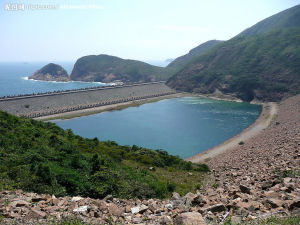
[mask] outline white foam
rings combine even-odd
[[[28,80],[38,82],[43,82],[58,83],[56,84],[61,83],[61,84],[74,83],[86,83],[97,84],[105,86],[113,86],[117,84],[113,83],[107,83],[97,82],[93,82],[77,81],[69,81],[65,82],[59,81],[48,81],[40,80],[30,79],[27,75],[26,77],[22,77],[23,80]]]

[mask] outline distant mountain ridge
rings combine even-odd
[[[250,101],[254,99],[264,101],[277,101],[294,94],[300,93],[300,18],[300,5],[298,5],[266,19],[249,28],[230,40],[222,43],[199,57],[193,62],[185,66],[177,73],[169,79],[167,83],[169,86],[178,90],[206,94],[211,94],[217,91],[227,94],[233,95],[245,101]]]
[[[173,60],[167,67],[177,68],[179,69],[184,66],[188,63],[192,61],[197,57],[202,55],[203,54],[204,54],[218,44],[222,42],[223,41],[217,40],[211,40],[204,43],[203,43],[196,47],[190,50],[188,53]]]

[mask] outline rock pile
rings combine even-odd
[[[200,208],[193,208],[192,203],[198,195],[190,193],[183,197],[176,193],[174,193],[172,198],[164,201],[156,199],[142,200],[129,200],[119,199],[108,196],[102,200],[78,197],[62,197],[58,198],[48,195],[40,195],[33,193],[26,193],[20,190],[16,191],[4,191],[0,193],[0,213],[5,217],[4,222],[8,223],[13,222],[17,224],[32,223],[50,223],[54,221],[58,221],[64,218],[78,218],[86,223],[95,224],[111,224],[109,223],[125,224],[198,224],[196,225],[206,224],[201,214],[198,212]]]
[[[273,119],[271,125],[257,136],[251,139],[231,150],[214,158],[207,163],[214,172],[210,185],[217,188],[215,190],[211,189],[206,189],[204,196],[210,200],[223,205],[241,218],[255,218],[265,214],[268,215],[273,213],[294,214],[300,214],[300,114],[300,94],[284,101],[279,104],[279,111],[277,117]]]

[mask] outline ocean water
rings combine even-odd
[[[42,67],[48,63],[46,62],[31,62],[27,63],[19,62],[0,62],[0,96],[37,93],[53,91],[62,90],[66,90],[82,88],[107,85],[96,82],[52,82],[40,81],[28,80],[29,76]],[[70,75],[74,64],[73,62],[56,62],[65,68]]]
[[[136,107],[132,107],[121,110],[108,112],[66,120],[53,120],[56,124],[65,129],[72,129],[75,133],[84,137],[92,138],[96,137],[100,140],[113,140],[123,145],[137,145],[153,149],[162,149],[167,151],[171,154],[186,158],[202,152],[223,142],[238,134],[253,123],[257,119],[261,112],[262,106],[246,103],[242,103],[223,101],[197,97],[183,97],[185,98],[168,99],[153,103],[146,104]]]

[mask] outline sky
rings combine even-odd
[[[293,6],[300,4],[300,0],[0,0],[0,61],[74,61],[80,57],[87,55],[107,54],[129,59],[146,60],[164,60],[181,56],[200,44],[212,39],[227,40],[233,37],[245,29],[270,16]]]

